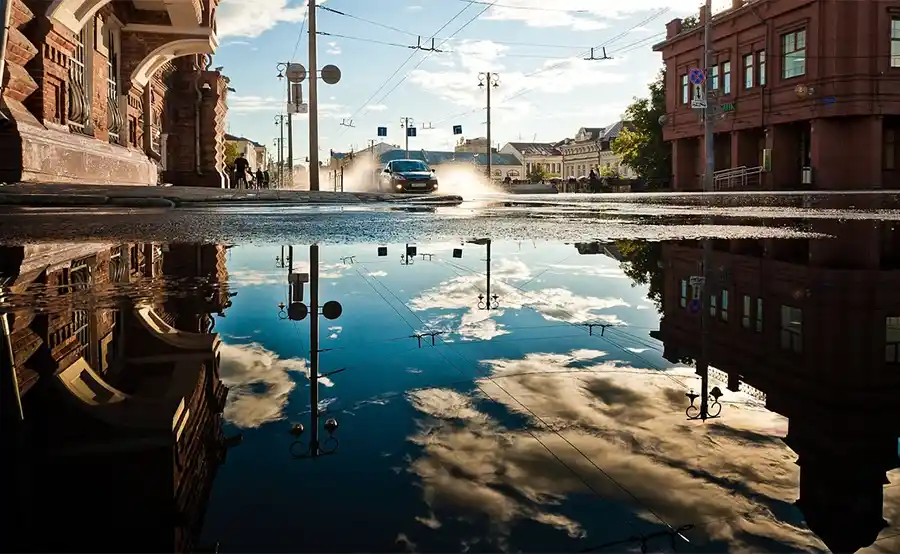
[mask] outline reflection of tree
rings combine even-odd
[[[662,312],[662,296],[663,272],[661,267],[662,253],[662,243],[637,240],[616,240],[616,246],[624,259],[621,265],[623,271],[633,282],[632,286],[648,286],[648,299],[652,300],[661,314]]]

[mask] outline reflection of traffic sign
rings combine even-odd
[[[698,85],[703,83],[705,80],[705,75],[702,70],[697,68],[692,68],[689,72],[688,76],[691,83]]]
[[[701,276],[691,276],[689,280],[690,284],[693,286],[703,286],[705,283],[705,277]]]
[[[698,298],[694,298],[689,301],[688,305],[688,309],[691,314],[696,314],[700,312],[701,306],[700,300]]]
[[[386,137],[387,135],[387,127],[378,127],[377,130],[377,136],[380,137]]]
[[[462,126],[460,125],[454,125],[453,128],[453,134],[456,135],[461,135],[462,133]]]
[[[415,127],[407,127],[407,136],[410,137],[415,137],[417,136]]]
[[[707,107],[707,103],[705,99],[697,98],[696,98],[691,101],[691,107],[694,109],[706,109]]]

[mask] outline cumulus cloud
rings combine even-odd
[[[220,38],[233,36],[254,38],[259,36],[272,28],[279,23],[299,23],[304,19],[307,9],[306,2],[295,0],[222,0],[216,12],[218,34]],[[325,0],[317,0],[318,5],[324,4]]]
[[[229,283],[233,285],[245,287],[274,285],[286,283],[286,276],[283,270],[277,271],[273,270],[269,271],[264,271],[246,268],[241,269],[234,269],[229,272]]]
[[[236,113],[241,114],[261,112],[267,112],[278,113],[284,111],[286,101],[284,97],[249,95],[244,95],[233,93],[228,95],[227,102],[229,109],[229,113]],[[319,116],[325,118],[335,118],[346,117],[346,107],[340,104],[330,103],[319,103]],[[306,113],[293,116],[302,118],[307,117]]]
[[[230,388],[224,413],[225,419],[236,426],[243,428],[255,428],[267,423],[283,419],[285,407],[290,393],[296,386],[295,375],[302,375],[308,378],[309,367],[306,360],[298,358],[282,359],[275,353],[256,343],[241,345],[222,344],[220,348],[221,358],[220,377],[224,384]],[[332,382],[326,378],[322,378],[318,381],[324,386],[333,386]]]
[[[566,28],[576,31],[593,31],[609,28],[622,18],[656,11],[667,12],[672,10],[681,15],[697,11],[698,3],[694,0],[637,0],[620,3],[599,2],[595,0],[558,0],[550,4],[543,0],[505,0],[492,8],[482,17],[488,20],[513,21],[520,22],[530,27],[549,28]],[[713,8],[714,14],[730,5],[731,0],[713,0]]]
[[[337,42],[330,42],[326,45],[328,46],[326,53],[333,55],[339,55],[342,51],[340,47]]]
[[[689,523],[696,527],[687,534],[692,541],[719,543],[714,549],[748,553],[780,543],[791,551],[823,550],[824,544],[794,516],[790,522],[772,506],[788,505],[796,499],[799,468],[795,456],[780,439],[787,431],[787,419],[755,405],[743,403],[737,392],[725,397],[728,417],[706,425],[691,425],[684,421],[684,387],[659,372],[602,359],[604,352],[578,351],[565,354],[533,354],[523,359],[487,359],[494,380],[479,380],[480,391],[469,394],[439,388],[409,392],[408,400],[423,416],[411,441],[423,450],[407,469],[420,480],[426,510],[418,520],[426,527],[407,531],[412,541],[447,522],[460,512],[484,515],[490,526],[488,541],[501,546],[507,543],[514,524],[529,521],[559,530],[583,547],[595,522],[577,519],[561,507],[564,499],[584,494],[599,494],[603,500],[605,517],[616,521],[621,535],[658,523],[655,514],[675,527]],[[525,419],[503,423],[495,417],[504,410],[520,414]],[[698,378],[682,371],[678,378],[691,386]],[[622,538],[617,536],[591,535],[590,543]]]

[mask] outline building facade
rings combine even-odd
[[[613,152],[612,145],[625,125],[624,121],[619,121],[609,126],[602,128],[580,128],[574,139],[565,140],[559,147],[563,157],[563,173],[562,177],[566,179],[573,178],[587,177],[592,170],[598,173],[604,168],[623,178],[636,178],[636,173],[621,162],[621,158]]]
[[[3,59],[5,70],[3,97],[5,120],[0,128],[0,178],[4,181],[129,184],[155,184],[161,179],[176,184],[222,186],[222,174],[226,79],[218,72],[209,70],[217,44],[215,19],[218,0],[193,0],[170,2],[163,0],[134,0],[119,2],[108,0],[11,0],[8,38]]]
[[[249,139],[227,134],[225,136],[225,142],[234,145],[238,154],[243,156],[248,161],[250,169],[255,172],[257,168],[265,170],[267,168],[266,147],[263,145]]]
[[[563,168],[563,155],[558,147],[558,143],[530,143],[515,142],[506,144],[499,153],[512,155],[516,157],[524,167],[526,177],[536,171],[541,171],[546,179],[558,178],[562,176]]]
[[[454,151],[458,153],[463,153],[467,152],[472,153],[485,153],[488,146],[487,138],[483,137],[472,139],[468,139],[460,138],[457,144],[454,148]],[[492,146],[491,150],[496,153],[497,149]]]
[[[714,160],[717,188],[810,189],[830,190],[893,187],[898,162],[894,145],[900,117],[900,1],[835,2],[823,0],[735,0],[729,9],[712,15],[713,62],[706,75],[713,92],[708,100],[714,108],[715,139]],[[689,80],[689,70],[701,68],[703,61],[703,27],[708,16],[701,7],[698,24],[688,28],[680,18],[667,23],[666,40],[654,46],[664,59],[667,116],[663,133],[672,146],[674,189],[699,191],[706,163],[701,114],[690,106],[698,92]]]

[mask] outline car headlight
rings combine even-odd
[[[399,184],[395,186],[397,190],[402,190],[403,186]]]

